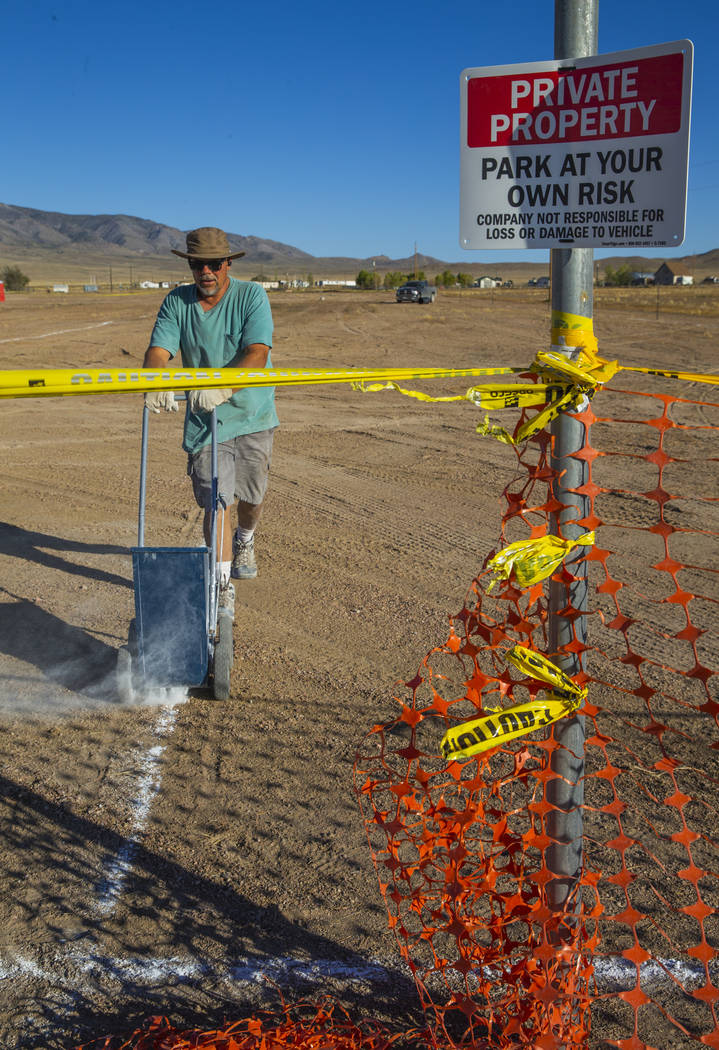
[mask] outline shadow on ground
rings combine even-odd
[[[152,1014],[170,1015],[174,1024],[206,1028],[250,1015],[259,1008],[280,1006],[279,989],[270,984],[278,962],[289,960],[295,968],[281,990],[289,1002],[303,997],[315,1001],[334,988],[328,962],[335,961],[346,975],[354,966],[359,976],[352,983],[352,1019],[368,1016],[393,1020],[404,1028],[419,1023],[415,985],[398,971],[387,970],[382,980],[373,979],[371,961],[349,954],[347,949],[286,919],[277,907],[253,904],[236,887],[189,870],[185,866],[136,843],[131,872],[116,911],[106,919],[92,908],[98,896],[97,856],[118,857],[128,845],[128,839],[5,777],[0,777],[0,822],[2,826],[0,876],[4,894],[11,894],[19,907],[29,908],[24,856],[36,867],[39,852],[43,859],[41,884],[34,886],[36,941],[41,950],[37,978],[26,966],[4,985],[4,1013],[23,1018],[23,1031],[13,1033],[13,1050],[69,1048],[111,1032],[128,1033]],[[0,969],[12,976],[13,954],[0,951]],[[173,973],[162,972],[161,961],[172,963]],[[270,983],[256,975],[266,968]],[[257,974],[248,980],[247,969]]]
[[[130,555],[129,547],[103,544],[88,544],[30,530],[5,522],[0,522],[0,554],[15,557],[38,564],[44,568],[82,577],[91,581],[107,583],[132,589],[132,581],[125,577],[78,563],[48,552],[58,551],[81,555],[93,554],[110,555]]]

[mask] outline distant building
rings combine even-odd
[[[643,272],[633,272],[631,276],[631,284],[634,286],[649,286],[655,284],[655,274]]]
[[[474,282],[474,287],[485,288],[493,288],[502,286],[502,277],[493,277],[484,275]]]
[[[140,282],[139,283],[139,287],[143,289],[152,289],[159,288],[160,286],[159,282],[145,280]]]
[[[83,286],[83,292],[98,292],[98,286],[95,284],[88,284]]]
[[[675,274],[671,268],[664,262],[655,273],[655,283],[659,285],[682,285],[687,286],[695,284],[693,276],[684,274]]]
[[[60,293],[69,293],[69,284],[58,284],[53,285],[52,291]]]
[[[660,285],[674,285],[674,273],[665,261],[657,270],[654,275],[655,284]]]

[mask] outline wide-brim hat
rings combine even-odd
[[[192,258],[207,259],[234,259],[245,255],[245,251],[231,252],[227,236],[223,230],[213,227],[205,227],[190,231],[186,235],[186,252],[174,249],[170,249],[175,255],[188,259]]]

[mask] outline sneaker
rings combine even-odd
[[[219,589],[218,604],[218,614],[228,615],[234,622],[235,597],[234,588],[231,582],[227,582],[226,584],[222,584]]]
[[[254,551],[254,537],[252,537],[245,543],[239,541],[236,535],[233,538],[233,556],[231,572],[231,576],[236,579],[250,579],[257,577],[257,566]]]

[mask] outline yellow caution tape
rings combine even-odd
[[[448,761],[463,760],[497,747],[549,725],[568,713],[566,704],[561,701],[548,699],[543,701],[531,701],[504,709],[501,713],[486,715],[448,730],[441,741],[440,748],[443,758]]]
[[[574,408],[580,411],[594,394],[597,385],[608,381],[620,368],[617,362],[609,362],[597,357],[595,340],[592,346],[580,345],[569,355],[560,348],[538,352],[531,368],[546,380],[558,380],[565,385],[555,387],[556,395],[552,398],[548,397],[546,406],[519,429],[516,441],[520,443],[546,427],[564,411]],[[591,319],[579,318],[574,315],[557,315],[589,323],[591,329]],[[583,331],[582,326],[577,324],[574,329],[567,327],[567,331]]]
[[[626,366],[620,366],[620,370],[640,373],[657,376],[694,382],[699,382],[714,385],[719,385],[719,376],[708,374],[700,374],[658,369]]]
[[[482,436],[488,436],[508,445],[514,445],[515,441],[511,434],[504,428],[499,425],[491,423],[487,415],[484,420],[476,426],[476,433]]]
[[[509,579],[512,570],[521,588],[526,588],[550,576],[569,551],[580,545],[588,546],[594,543],[595,532],[588,532],[573,540],[563,539],[552,534],[530,540],[515,542],[502,549],[488,563],[488,569],[494,573],[496,578],[487,589],[490,593],[500,579]]]
[[[545,682],[553,687],[553,695],[570,696],[576,698],[576,706],[587,694],[587,690],[579,686],[564,672],[540,653],[517,644],[505,654],[505,658],[528,677]]]
[[[551,340],[553,344],[571,347],[585,347],[593,352],[597,350],[597,340],[593,331],[593,318],[554,310],[551,315]]]
[[[541,654],[517,645],[506,654],[506,658],[526,676],[553,686],[543,700],[533,700],[484,715],[452,728],[445,733],[440,745],[442,756],[449,761],[467,759],[547,726],[576,711],[587,694],[587,690],[578,686],[562,671]]]
[[[517,433],[516,443],[520,444],[544,428],[564,411],[574,407],[578,407],[581,401],[586,395],[586,391],[580,388],[573,387],[556,399],[550,402],[542,410],[520,427]]]
[[[569,380],[557,381],[555,376],[550,383],[514,384],[502,387],[491,384],[472,387],[465,394],[449,396],[432,396],[421,392],[406,390],[394,382],[370,384],[353,383],[353,388],[365,392],[376,392],[385,389],[392,389],[404,395],[426,402],[441,402],[467,400],[480,407],[492,409],[523,408],[542,406],[542,410],[521,426],[515,439],[504,427],[490,424],[488,417],[475,428],[479,435],[492,437],[506,444],[517,445],[545,427],[564,410],[578,405],[584,397],[593,392],[593,388],[588,385],[578,386],[573,375]],[[538,365],[529,370],[540,370]]]
[[[541,374],[549,373],[555,376],[559,376],[564,380],[592,387],[608,381],[621,368],[616,361],[610,362],[600,358],[596,355],[580,350],[570,357],[555,349],[548,351],[539,351],[536,356],[535,363]]]
[[[404,389],[395,382],[387,382],[368,385],[364,383],[354,383],[353,387],[363,392],[376,392],[386,389],[392,389],[406,396],[426,402],[436,402],[469,401],[479,407],[499,409],[545,405],[548,399],[558,388],[556,383],[550,386],[545,384],[513,384],[506,386],[497,386],[490,384],[472,387],[463,394],[447,396],[434,396],[421,392]]]
[[[514,437],[504,428],[490,423],[488,418],[476,426],[476,432],[510,444],[519,444],[546,427],[564,411],[582,407],[585,398],[591,398],[597,386],[623,370],[717,385],[719,376],[624,366],[598,358],[594,345],[580,345],[580,339],[591,330],[591,319],[561,314],[556,326],[567,346],[578,343],[571,357],[557,349],[539,352],[530,368],[505,367],[487,368],[433,368],[310,370],[258,369],[58,369],[0,370],[0,398],[43,397],[177,389],[232,388],[349,383],[356,389],[368,392],[391,389],[424,402],[468,401],[484,409],[498,409],[540,407],[539,411],[521,426]],[[521,374],[532,371],[546,382],[477,385],[460,395],[437,397],[400,387],[399,381],[422,379]]]
[[[334,383],[353,383],[377,380],[402,380],[512,374],[523,370],[515,368],[453,368],[318,370],[250,369],[166,369],[58,369],[0,370],[0,398],[78,395],[159,390],[256,387]]]
[[[552,328],[552,341],[556,347],[549,351],[539,351],[531,368],[542,374],[558,376],[564,379],[593,386],[610,381],[617,372],[626,371],[692,382],[698,382],[719,386],[719,376],[714,374],[685,372],[683,371],[621,365],[616,361],[608,361],[598,356],[596,349],[596,339],[593,345],[586,345],[568,338],[564,344],[568,347],[575,347],[570,356],[561,352],[555,337],[561,329]],[[591,331],[591,319],[580,318],[588,322]],[[576,315],[560,315],[571,318]]]

